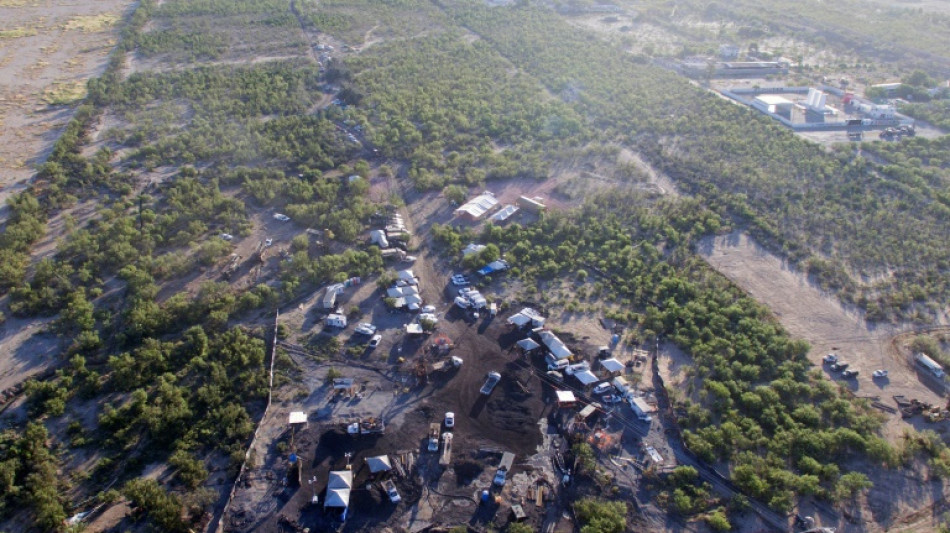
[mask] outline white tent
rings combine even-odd
[[[572,375],[585,386],[589,385],[598,381],[600,379],[590,371],[584,370],[586,371],[577,372]]]
[[[380,455],[382,456],[369,457],[365,459],[365,461],[369,468],[372,474],[391,470],[392,468],[390,460],[387,455]]]
[[[557,359],[561,359],[571,357],[572,353],[566,346],[554,333],[545,330],[539,333],[542,342]]]
[[[387,289],[387,296],[391,298],[401,298],[404,294],[402,288],[398,287],[391,287]]]
[[[413,273],[412,269],[407,269],[398,272],[398,278],[411,284],[415,284],[417,280]]]
[[[621,372],[624,368],[624,364],[614,358],[610,358],[601,361],[601,366],[609,372]]]
[[[533,350],[541,346],[536,342],[530,338],[526,338],[519,341],[517,343],[518,346],[527,351]]]
[[[289,424],[293,425],[294,424],[302,424],[307,422],[307,416],[305,412],[298,411],[290,412],[289,419]]]
[[[342,471],[334,471],[330,472],[327,488],[327,495],[325,501],[325,507],[348,507],[352,482],[352,472],[348,470]]]

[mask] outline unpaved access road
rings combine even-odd
[[[824,370],[830,379],[840,380],[840,376],[821,363],[825,354],[835,352],[860,372],[858,378],[843,381],[857,396],[879,396],[882,403],[896,406],[892,396],[901,395],[942,406],[946,402],[935,389],[924,383],[909,358],[889,348],[891,337],[912,328],[869,324],[858,310],[846,309],[833,294],[825,293],[809,282],[806,276],[760,246],[745,233],[735,232],[731,234],[707,238],[700,242],[698,250],[708,263],[770,309],[792,336],[810,342],[809,360]],[[899,416],[890,416],[885,433],[893,438],[899,435],[905,425]],[[889,378],[875,381],[870,374],[876,369],[888,369]]]

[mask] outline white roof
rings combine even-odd
[[[559,359],[569,357],[573,354],[556,335],[549,331],[546,330],[539,333],[542,342],[549,350],[554,355]]]
[[[573,376],[581,382],[585,386],[599,381],[598,377],[588,370],[583,371],[574,373]]]
[[[342,471],[330,471],[327,488],[330,489],[350,489],[352,486],[352,471],[348,470]]]
[[[756,97],[755,99],[760,101],[768,105],[790,105],[794,103],[792,101],[780,95],[772,94],[764,94]]]
[[[392,468],[390,460],[387,455],[380,455],[382,456],[369,457],[365,459],[365,461],[369,468],[371,473],[375,473],[392,470]]]
[[[406,324],[406,332],[409,334],[422,334],[423,330],[421,325],[417,323]]]
[[[505,206],[500,210],[489,218],[493,221],[503,221],[511,217],[515,213],[520,209],[517,206],[509,204]]]
[[[289,424],[298,424],[307,422],[307,416],[305,412],[298,411],[290,412],[289,419]]]
[[[341,507],[346,508],[348,506],[350,495],[350,489],[328,489],[324,507]]]
[[[559,390],[556,391],[557,401],[560,403],[571,403],[576,401],[576,398],[573,392],[569,391],[563,391]]]
[[[463,256],[467,256],[475,253],[479,253],[487,247],[484,245],[472,243],[465,247],[462,251]]]
[[[415,277],[411,269],[408,269],[398,272],[398,278],[408,281],[414,281]]]
[[[538,348],[540,345],[530,338],[526,338],[521,340],[517,342],[518,346],[526,350],[532,350]]]
[[[520,327],[531,321],[535,326],[540,326],[544,324],[545,319],[542,315],[532,308],[525,308],[508,318],[508,324],[514,324]]]
[[[624,369],[624,364],[614,358],[610,358],[601,361],[601,365],[609,372],[618,372]]]
[[[398,298],[402,296],[403,296],[403,292],[402,288],[398,287],[390,287],[387,291],[387,296],[393,298]]]
[[[334,314],[329,314],[327,318],[328,321],[345,321],[346,319],[345,315],[333,313]]]
[[[417,305],[422,303],[423,299],[417,294],[409,294],[404,297],[406,304],[411,305]]]
[[[460,207],[456,209],[455,213],[457,216],[466,213],[474,218],[479,218],[497,205],[498,201],[492,193],[486,192],[470,200]]]

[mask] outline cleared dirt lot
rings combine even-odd
[[[894,327],[868,324],[857,310],[847,309],[831,294],[826,294],[811,284],[805,276],[762,248],[744,233],[737,233],[705,239],[700,245],[698,250],[711,265],[773,311],[784,327],[795,337],[805,339],[811,344],[810,359],[815,365],[822,367],[830,379],[839,379],[838,375],[828,370],[821,360],[825,354],[835,352],[860,372],[857,380],[841,381],[859,396],[880,396],[883,403],[896,405],[891,396],[902,395],[941,405],[947,401],[921,381],[914,367],[908,359],[888,350],[889,340],[903,329]],[[890,376],[885,380],[873,380],[870,373],[881,368],[888,370]],[[899,417],[893,417],[888,429],[900,429]]]
[[[708,238],[701,242],[698,250],[711,265],[769,308],[792,336],[807,340],[811,346],[808,358],[831,379],[837,381],[861,397],[876,398],[885,405],[898,407],[892,396],[901,395],[941,406],[948,402],[940,393],[940,385],[929,381],[917,371],[906,353],[892,348],[891,339],[902,331],[898,328],[869,325],[857,311],[844,308],[833,295],[824,293],[810,284],[807,278],[758,245],[744,233],[737,232],[726,235]],[[879,471],[870,476],[876,487],[868,494],[866,507],[847,509],[836,522],[825,521],[825,525],[837,525],[840,531],[879,531],[883,530],[918,531],[935,531],[940,504],[945,498],[945,487],[928,480],[924,473]],[[899,414],[886,413],[885,434],[892,442],[898,442],[904,430],[911,427],[946,432],[947,422],[928,424],[919,415],[904,421]],[[857,379],[845,380],[822,364],[821,358],[830,351],[838,354],[860,372]],[[870,373],[879,368],[888,369],[889,378],[873,380]],[[822,520],[823,510],[818,509],[803,509]],[[933,513],[920,514],[923,508],[933,508]],[[907,487],[896,491],[894,487]]]
[[[94,2],[72,2],[64,0],[8,0],[0,4],[0,195],[9,190],[12,185],[30,177],[36,164],[42,162],[74,110],[73,102],[85,95],[85,81],[103,71],[116,41],[117,23],[133,3],[127,0],[101,0]]]

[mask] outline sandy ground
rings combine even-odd
[[[0,30],[16,32],[13,37],[0,37],[0,153],[0,197],[14,184],[30,177],[36,164],[42,162],[74,110],[74,105],[50,105],[47,92],[59,88],[84,85],[87,80],[103,71],[116,40],[117,26],[109,21],[118,21],[133,3],[127,0],[101,0],[94,2],[74,2],[66,0],[25,0],[21,2],[5,2],[0,5]]]
[[[805,276],[789,267],[785,262],[763,249],[744,233],[735,233],[706,239],[699,244],[699,251],[709,263],[770,309],[793,337],[805,339],[811,344],[810,359],[816,366],[822,367],[830,379],[839,379],[838,375],[827,369],[821,360],[827,353],[836,353],[861,372],[856,380],[840,381],[859,396],[880,396],[883,403],[895,405],[891,396],[902,395],[937,404],[945,402],[937,392],[922,383],[910,360],[888,350],[890,338],[905,329],[866,323],[859,311],[843,307],[833,295],[825,293],[811,284]],[[889,371],[888,380],[873,380],[870,373],[881,368]],[[899,417],[894,417],[900,426]]]
[[[793,337],[805,339],[811,344],[809,358],[830,379],[838,381],[857,396],[875,399],[886,405],[897,407],[893,395],[901,395],[942,406],[947,402],[941,386],[917,371],[906,352],[892,347],[891,338],[910,327],[900,328],[868,324],[857,310],[847,309],[831,294],[824,293],[811,284],[805,276],[789,267],[785,262],[763,249],[744,233],[736,233],[704,239],[699,246],[699,252],[711,265],[769,308]],[[904,471],[894,472],[880,471],[871,475],[876,487],[868,496],[869,511],[880,525],[863,523],[871,517],[861,517],[860,509],[845,512],[838,523],[839,531],[879,531],[881,527],[899,526],[905,531],[928,531],[935,527],[935,515],[920,514],[918,510],[928,508],[944,498],[944,487],[928,482],[917,473]],[[885,413],[884,435],[895,443],[906,428],[930,429],[946,434],[947,422],[935,424],[926,423],[918,415],[904,421],[899,414]],[[857,379],[845,380],[822,364],[821,357],[833,351],[861,372]],[[890,371],[887,379],[872,379],[871,372],[879,367]],[[897,498],[891,488],[899,482],[906,487]],[[914,483],[920,484],[917,490],[909,490]]]
[[[51,319],[24,320],[8,317],[0,328],[0,354],[4,354],[0,361],[0,391],[5,390],[40,372],[57,361],[56,357],[61,349],[60,340],[57,336],[46,331],[46,326]]]

